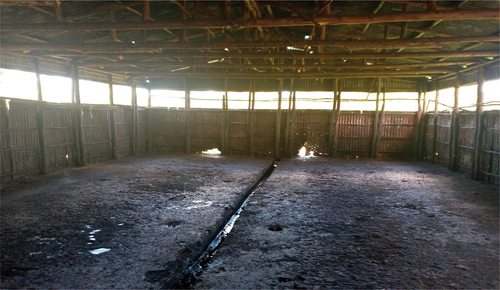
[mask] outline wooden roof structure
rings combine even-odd
[[[244,80],[253,79],[275,81],[279,79],[315,80],[358,79],[362,87],[367,87],[372,81],[367,78],[382,77],[409,84],[455,76],[481,66],[492,68],[488,74],[498,77],[500,1],[255,1],[185,1],[179,0],[157,1],[0,1],[1,15],[1,44],[2,60],[13,56],[35,58],[127,77],[151,81],[151,86],[162,87],[169,82],[173,88],[187,78],[222,84],[225,78]]]

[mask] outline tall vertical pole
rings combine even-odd
[[[329,127],[329,132],[328,130],[329,135],[328,140],[328,153],[329,157],[333,157],[333,139],[335,124],[334,126],[337,101],[337,91],[338,79],[334,79],[336,80],[333,80],[333,103],[332,110],[330,114]]]
[[[341,96],[341,84],[338,79],[335,79],[336,95],[335,119],[334,122],[333,149],[332,156],[337,158],[338,154],[338,135],[340,123],[340,116]]]
[[[39,104],[37,104],[37,122],[40,151],[40,171],[42,174],[46,174],[48,170],[46,146],[45,141],[45,132],[44,127],[45,129],[44,118],[44,109],[42,93],[42,87],[41,82],[39,60],[35,58],[35,70],[37,82],[37,86],[38,98]]]
[[[419,131],[420,138],[418,155],[419,159],[423,159],[424,157],[424,150],[426,142],[426,134],[428,125],[427,112],[427,87],[426,83],[422,82],[423,96],[422,116],[421,120],[420,133]]]
[[[290,125],[290,140],[289,153],[290,157],[293,157],[296,153],[294,149],[295,147],[294,143],[295,137],[295,130],[296,110],[296,91],[294,86],[292,89],[293,92],[292,97],[292,109]]]
[[[379,158],[379,154],[381,141],[383,128],[384,122],[385,111],[386,99],[386,90],[384,86],[383,93],[383,98],[382,107],[380,113],[380,115],[377,126],[377,134],[375,150],[375,158]]]
[[[283,79],[280,79],[279,81],[278,102],[278,106],[276,116],[275,140],[275,158],[276,160],[280,160],[281,156],[281,146],[280,142],[281,136],[281,107],[282,97],[283,83]]]
[[[472,177],[479,180],[481,171],[481,163],[482,141],[483,125],[482,123],[484,111],[483,103],[484,101],[484,93],[483,88],[485,80],[485,74],[484,67],[479,67],[477,74],[478,80],[477,95],[476,112],[475,117],[476,123],[474,145],[474,152],[473,173]]]
[[[435,100],[433,126],[433,136],[432,157],[432,163],[435,163],[438,152],[437,153],[438,125],[438,121],[439,109],[438,111],[439,105],[439,89],[440,89],[439,85],[439,81],[440,80],[436,81],[436,91]]]
[[[376,142],[378,129],[379,111],[379,105],[381,89],[381,79],[382,78],[378,77],[377,87],[376,108],[375,114],[374,117],[372,133],[371,148],[371,157],[377,157],[375,156],[376,148]]]
[[[251,82],[252,86],[251,99],[251,104],[250,129],[250,154],[254,156],[255,151],[254,147],[255,137],[255,94],[256,88],[255,79],[252,79]]]
[[[185,115],[185,152],[189,154],[191,150],[191,126],[190,121],[191,123],[190,102],[190,91],[186,78],[183,78],[183,82],[185,94],[185,110],[186,108]]]
[[[221,150],[220,150],[223,155],[227,153],[226,150],[226,127],[227,111],[226,113],[227,107],[226,109],[227,102],[226,100],[228,91],[227,86],[227,77],[224,82],[225,90],[222,100],[221,123]]]
[[[414,133],[413,157],[418,158],[420,150],[421,138],[421,134],[420,134],[422,123],[421,125],[422,115],[422,83],[418,83],[418,97],[417,102],[418,108],[415,120]]]
[[[459,123],[458,119],[459,107],[459,100],[460,78],[460,74],[457,73],[455,78],[454,99],[454,104],[450,129],[449,163],[448,166],[450,170],[455,171],[457,170],[457,165],[458,161],[457,159],[458,145]]]
[[[131,81],[132,109],[132,138],[131,143],[132,155],[136,155],[137,153],[138,137],[138,114],[137,101],[136,82],[134,78],[131,78],[130,81]]]
[[[78,154],[78,162],[80,166],[86,166],[86,161],[84,143],[83,120],[83,111],[80,107],[75,110],[75,138],[77,146]],[[73,79],[74,95],[73,97],[75,105],[80,106],[81,104],[80,94],[79,77],[79,70],[77,66],[73,66]]]
[[[147,125],[147,135],[148,133],[147,142],[147,150],[148,152],[152,152],[152,145],[153,133],[152,135],[153,129],[153,111],[151,108],[152,105],[151,88],[148,82],[148,111],[147,118],[148,116]]]
[[[116,126],[115,113],[115,109],[113,108],[114,104],[113,78],[111,74],[108,75],[109,96],[109,100],[110,106],[112,106],[109,111],[109,124],[111,135],[111,144],[112,158],[114,159],[118,159],[117,146]]]
[[[284,149],[285,154],[289,157],[291,157],[291,155],[289,155],[290,149],[290,144],[289,140],[290,136],[290,125],[291,115],[292,99],[293,93],[294,79],[291,79],[290,85],[290,89],[288,101],[288,106],[286,118],[285,137],[285,151]]]

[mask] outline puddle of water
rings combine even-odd
[[[110,251],[112,249],[106,248],[101,248],[97,249],[88,251],[92,254],[97,255]]]

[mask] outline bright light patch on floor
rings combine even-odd
[[[202,154],[215,155],[221,155],[221,151],[220,151],[216,148],[212,148],[214,149],[205,150],[207,151],[202,151]]]
[[[303,146],[299,151],[298,156],[303,157],[314,157],[314,152],[312,151],[307,152],[307,150],[305,146]]]

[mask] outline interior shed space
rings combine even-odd
[[[500,1],[342,1],[184,0],[98,1],[62,0],[34,1],[0,0],[0,248],[1,288],[128,289],[199,288],[499,288],[500,78]]]

